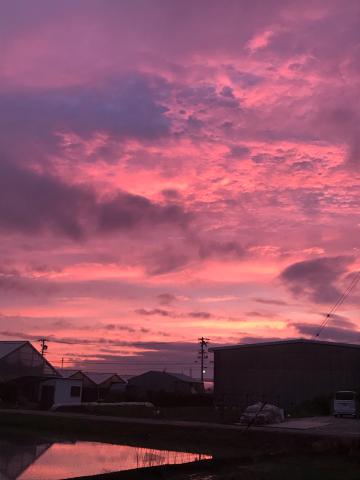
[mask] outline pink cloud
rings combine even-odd
[[[205,333],[217,342],[238,341],[246,337],[282,338],[310,333],[316,309],[324,310],[342,289],[346,275],[358,269],[359,201],[359,107],[358,2],[329,2],[257,1],[137,2],[64,1],[55,5],[36,0],[31,7],[14,1],[5,8],[0,23],[3,49],[0,70],[0,311],[7,326],[2,332],[38,336],[41,329],[54,340],[51,350],[55,359],[72,351],[61,339],[84,339],[78,351],[86,358],[92,358],[98,330],[103,334],[96,348],[108,349],[98,361],[123,355],[145,350],[144,345],[112,344],[107,340],[149,342],[160,351],[157,361],[164,362],[164,346],[156,343],[163,333],[169,342],[184,341],[186,354],[174,352],[186,362],[194,362],[189,344]],[[342,312],[356,325],[355,313],[359,300],[355,293]],[[331,337],[354,338],[340,326],[332,325]],[[84,326],[93,326],[94,332],[84,337]],[[141,310],[157,314],[140,315]]]

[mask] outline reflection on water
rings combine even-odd
[[[184,463],[211,457],[205,455],[182,452],[157,450],[145,448],[90,442],[62,443],[54,443],[26,442],[22,445],[18,442],[0,439],[0,480],[55,480],[78,476],[160,465]]]

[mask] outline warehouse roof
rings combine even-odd
[[[298,339],[290,339],[275,341],[265,342],[249,343],[230,345],[215,347],[210,348],[209,351],[229,350],[238,349],[250,348],[255,347],[271,346],[289,344],[313,344],[324,345],[345,347],[354,348],[360,348],[360,345],[356,344],[353,344],[337,342],[324,341],[309,339],[300,338]]]
[[[29,343],[26,341],[0,341],[0,359],[8,355],[22,346],[27,343]]]

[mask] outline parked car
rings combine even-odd
[[[333,415],[336,417],[347,416],[358,417],[358,401],[356,392],[352,391],[339,391],[335,393],[333,405]]]

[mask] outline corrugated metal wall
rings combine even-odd
[[[218,350],[214,352],[214,388],[215,398],[218,405],[238,406],[242,407],[254,402],[264,400],[288,408],[322,396],[332,396],[336,390],[360,390],[360,348],[353,348],[336,345],[297,343],[293,344],[263,345],[234,349]]]

